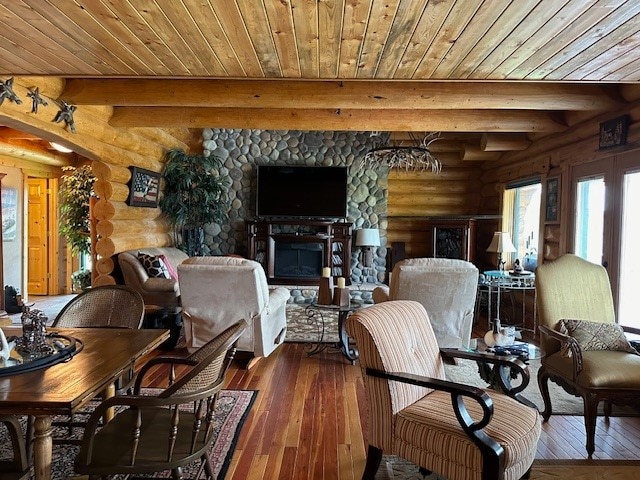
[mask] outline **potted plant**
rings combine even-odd
[[[162,212],[166,214],[173,229],[175,237],[175,244],[190,256],[205,255],[209,251],[204,241],[204,225],[208,223],[220,222],[226,218],[229,204],[227,193],[230,182],[228,178],[220,176],[218,170],[223,162],[217,157],[198,154],[188,154],[180,150],[169,150],[165,156],[166,163],[163,172],[164,185],[163,194],[159,204]]]
[[[63,171],[68,172],[62,175],[59,191],[60,208],[59,229],[60,234],[66,238],[73,254],[80,257],[80,269],[71,275],[74,290],[85,289],[91,285],[91,271],[84,267],[83,258],[91,252],[89,209],[90,197],[94,195],[93,188],[95,178],[88,164],[78,168],[70,166],[63,167]]]

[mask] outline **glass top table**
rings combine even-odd
[[[328,305],[313,303],[306,307],[305,312],[307,316],[307,321],[311,324],[315,324],[318,329],[318,340],[316,344],[307,354],[312,355],[319,353],[331,345],[323,342],[326,324],[324,314],[334,312],[338,317],[338,342],[332,345],[340,350],[353,365],[359,356],[358,350],[354,345],[350,345],[348,336],[345,326],[345,322],[348,316],[357,309],[361,308],[361,304],[353,302],[346,306]]]
[[[494,318],[492,311],[492,300],[494,290],[496,294],[495,317],[502,320],[500,316],[501,300],[502,294],[506,292],[522,292],[522,296],[521,303],[522,309],[519,328],[525,329],[526,323],[527,307],[526,294],[530,291],[533,295],[532,309],[533,327],[532,331],[535,337],[537,333],[537,313],[536,300],[535,273],[528,271],[517,272],[513,271],[490,270],[483,272],[484,278],[484,283],[479,284],[479,288],[483,287],[487,289],[488,300],[487,304],[489,329],[491,328]]]

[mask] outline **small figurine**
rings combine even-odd
[[[73,115],[77,107],[75,105],[71,105],[64,101],[60,99],[59,104],[61,109],[55,116],[53,121],[57,123],[64,121],[66,126],[72,133],[76,133],[75,125]]]
[[[514,263],[514,272],[518,274],[523,273],[524,269],[520,263],[519,259],[516,259]]]
[[[32,104],[31,113],[38,113],[38,105],[48,106],[48,102],[39,94],[39,87],[34,87],[36,88],[31,88],[27,96],[32,99]]]
[[[46,323],[48,319],[41,310],[36,309],[32,309],[30,305],[24,305],[22,312],[21,319],[23,330],[23,336],[21,340],[21,347],[27,351],[32,353],[41,351],[47,347],[45,343],[46,329]]]
[[[0,360],[6,361],[10,356],[12,348],[15,346],[15,342],[8,342],[4,333],[0,328],[0,342],[1,346],[0,355]]]
[[[0,106],[4,102],[5,98],[17,104],[21,104],[22,102],[13,91],[13,83],[14,79],[12,77],[4,82],[0,81]]]

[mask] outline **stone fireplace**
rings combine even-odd
[[[371,276],[382,282],[385,277],[385,269],[387,214],[387,182],[388,172],[384,170],[376,171],[362,168],[360,161],[366,152],[377,145],[378,137],[369,132],[329,132],[286,130],[275,131],[251,129],[232,129],[204,128],[203,133],[203,154],[217,156],[224,163],[218,174],[228,177],[232,182],[229,190],[230,208],[227,221],[220,224],[212,223],[205,226],[205,241],[211,254],[222,254],[235,253],[244,255],[251,250],[247,233],[247,225],[255,217],[256,165],[349,166],[348,183],[347,222],[351,222],[354,229],[374,227],[379,229],[383,246],[374,251],[374,266],[366,275],[356,250],[348,259],[350,263],[342,272],[355,283],[370,281]],[[325,256],[334,254],[325,246]]]

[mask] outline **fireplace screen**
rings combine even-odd
[[[323,243],[293,243],[277,242],[275,248],[275,260],[274,269],[275,277],[300,278],[317,278],[321,276],[323,264],[324,250]]]

